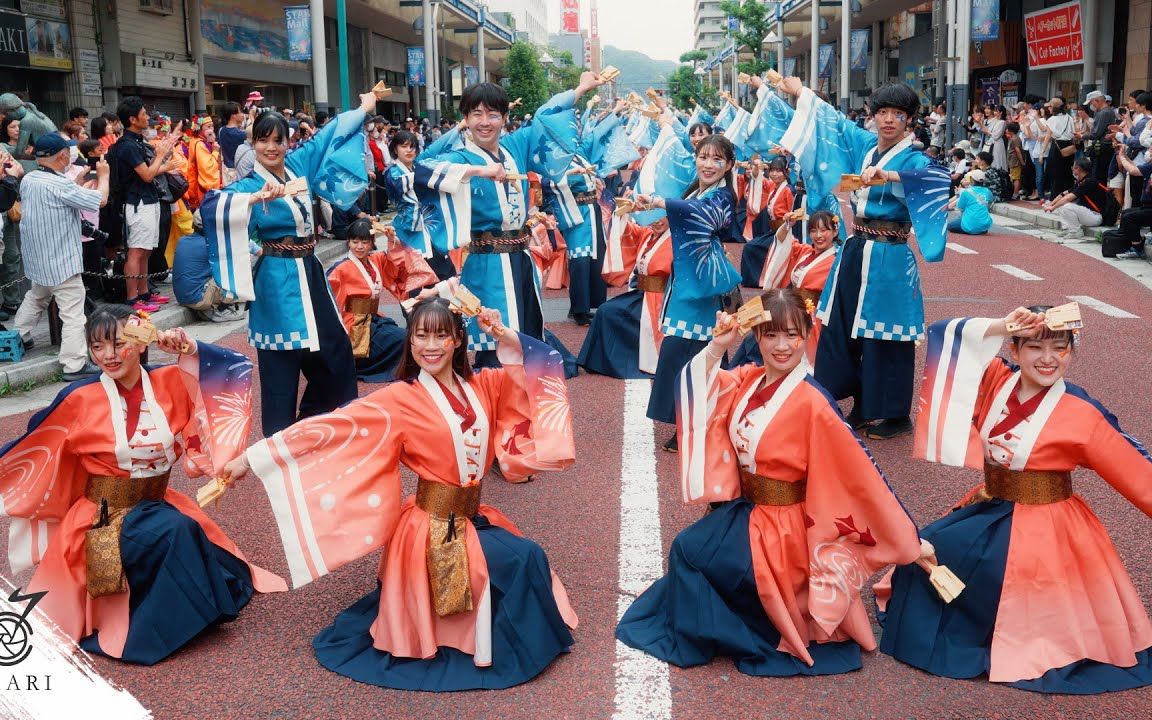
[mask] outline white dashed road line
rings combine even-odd
[[[951,241],[947,241],[946,248],[954,251],[960,254],[969,255],[974,255],[979,254],[978,251],[972,249],[960,244]]]
[[[625,386],[623,417],[625,432],[623,440],[621,473],[618,619],[623,615],[634,599],[663,574],[663,558],[653,422],[645,416],[651,389],[649,380],[627,380]],[[669,720],[672,714],[668,664],[616,640],[614,720]]]
[[[993,264],[992,267],[1022,280],[1029,281],[1038,281],[1043,280],[1043,278],[1011,265],[1005,264]]]
[[[1067,296],[1067,298],[1080,304],[1089,307],[1110,317],[1130,319],[1138,319],[1138,316],[1099,300],[1090,296]]]

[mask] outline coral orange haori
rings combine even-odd
[[[437,691],[506,687],[530,680],[574,642],[568,630],[578,623],[562,585],[549,568],[545,554],[496,509],[480,503],[481,480],[496,459],[505,478],[516,482],[535,472],[566,468],[575,456],[561,357],[544,344],[504,328],[496,312],[483,309],[477,319],[484,333],[496,338],[502,368],[471,372],[463,324],[440,298],[418,301],[409,317],[407,348],[395,382],[328,415],[306,419],[250,449],[228,469],[232,478],[243,474],[249,462],[271,499],[295,586],[303,585],[384,546],[378,574],[380,587],[340,614],[314,641],[318,659],[325,667],[359,681],[392,688]],[[401,503],[400,464],[420,478],[416,494]]]
[[[763,369],[749,364],[728,372],[719,368],[722,355],[739,339],[731,316],[717,312],[718,334],[705,350],[694,357],[681,375],[678,421],[684,501],[713,504],[713,511],[678,535],[671,548],[667,574],[642,594],[622,617],[616,635],[626,644],[682,667],[706,663],[717,655],[730,655],[742,673],[763,676],[817,675],[847,672],[861,667],[861,649],[872,650],[876,645],[859,591],[871,573],[889,563],[911,563],[922,554],[915,526],[887,485],[884,477],[822,388],[809,375],[803,349],[812,323],[801,296],[793,290],[771,290],[762,297],[770,318],[753,329],[766,362]]]
[[[127,340],[125,323],[141,326],[142,321],[118,309],[102,308],[87,318],[89,352],[103,372],[99,377],[72,384],[30,422],[28,433],[0,450],[0,492],[4,514],[11,518],[9,554],[14,574],[31,565],[38,565],[27,592],[49,591],[38,606],[86,650],[142,664],[158,663],[211,625],[234,619],[256,591],[286,590],[282,579],[248,563],[232,541],[187,497],[168,486],[168,476],[182,454],[190,475],[218,474],[246,443],[250,422],[250,360],[234,352],[190,340],[181,329],[159,333],[159,348],[181,356],[177,364],[158,368],[141,367],[143,345]]]
[[[922,535],[935,546],[936,554],[969,588],[948,606],[939,601],[918,569],[900,568],[876,590],[881,606],[889,595],[881,649],[900,660],[934,674],[959,678],[981,677],[1038,692],[1089,694],[1152,685],[1152,622],[1105,528],[1072,488],[1071,472],[1079,466],[1093,471],[1146,514],[1152,514],[1152,458],[1140,443],[1124,432],[1110,412],[1080,388],[1063,380],[1074,354],[1074,333],[1044,325],[1046,308],[1017,309],[1005,319],[962,318],[936,323],[929,328],[928,354],[916,436],[916,454],[933,462],[984,469],[984,481],[954,511],[927,527]],[[1010,324],[1022,328],[1012,340],[1012,363],[997,356]]]

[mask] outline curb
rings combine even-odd
[[[61,373],[61,367],[54,350],[47,354],[13,364],[6,363],[0,364],[0,387],[10,387],[14,388],[30,383],[42,384],[54,381]],[[153,324],[160,330],[205,323],[197,317],[193,311],[183,306],[171,304],[150,315]],[[315,253],[325,267],[347,251],[344,241],[329,240],[322,240]]]

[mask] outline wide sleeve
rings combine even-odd
[[[946,168],[930,161],[926,156],[918,153],[915,159],[898,170],[904,197],[920,251],[927,262],[938,262],[943,260],[947,235],[947,206],[951,189],[951,179]]]
[[[779,152],[781,141],[793,118],[794,110],[765,84],[757,91],[758,99],[750,118],[748,132],[745,144],[750,151],[763,154]]]
[[[398,299],[403,300],[414,290],[435,284],[438,278],[420,252],[398,239],[387,238],[387,251],[374,253],[369,257],[380,274],[384,288]]]
[[[505,480],[518,481],[537,472],[561,470],[570,466],[576,458],[570,407],[562,359],[558,352],[545,343],[519,333],[520,350],[513,350],[503,344],[497,345],[497,356],[503,367],[502,373],[482,372],[477,375],[485,381],[490,377],[503,376],[495,405],[496,415],[492,431],[497,461]]]
[[[811,196],[810,207],[823,207],[823,198],[839,184],[841,175],[860,172],[867,152],[875,148],[877,140],[875,135],[859,127],[817,96],[809,89],[805,88],[798,97],[796,110],[779,144],[795,155],[806,184],[806,192]]]
[[[636,194],[655,195],[666,198],[677,198],[682,196],[696,176],[695,160],[691,152],[679,141],[671,127],[664,127],[644,160],[636,181]],[[657,208],[634,213],[634,221],[643,225],[649,225],[666,215],[665,211]]]
[[[199,209],[207,242],[208,258],[211,267],[213,279],[221,289],[225,300],[234,301],[250,301],[255,299],[252,262],[249,250],[249,225],[252,193],[234,191],[235,187],[246,181],[239,181],[229,188],[219,191],[211,191],[206,194]]]
[[[739,284],[740,276],[727,257],[720,239],[722,230],[732,223],[732,194],[725,187],[702,198],[686,200],[667,200],[666,205],[672,242],[674,274],[677,291],[690,300],[701,300],[723,295]]]
[[[1100,414],[1099,419],[1088,434],[1079,464],[1092,470],[1146,515],[1152,516],[1152,458],[1144,445],[1123,430],[1114,415],[1098,403],[1089,400]]]
[[[219,477],[227,463],[239,456],[247,445],[252,419],[252,385],[253,363],[247,356],[232,350],[200,341],[196,355],[181,355],[177,364],[192,407],[191,419],[183,430],[186,449],[184,457],[185,468],[190,477]]]
[[[630,214],[620,215],[612,214],[611,226],[606,245],[602,276],[607,284],[614,287],[621,287],[626,284],[634,269],[640,249],[654,234],[650,228],[631,222]]]
[[[708,357],[706,349],[696,354],[680,373],[676,398],[676,419],[681,471],[682,498],[685,503],[704,503],[730,500],[740,495],[740,478],[736,451],[732,443],[728,428],[732,409],[737,400],[737,388],[751,374],[760,371],[759,367],[751,364],[738,367],[732,371],[721,370],[719,361]]]
[[[808,518],[808,544],[810,555],[808,606],[814,621],[829,637],[838,632],[860,642],[866,650],[875,648],[870,622],[859,592],[872,574],[889,564],[907,565],[919,557],[920,545],[917,527],[892,490],[868,451],[846,423],[833,403],[819,389],[809,386],[812,408],[807,450],[808,464],[805,510]]]
[[[799,243],[788,229],[777,230],[774,241],[769,248],[761,275],[760,286],[766,290],[774,288],[786,288],[790,284],[792,271],[804,256],[812,252],[811,247]]]
[[[468,172],[470,167],[484,164],[483,159],[464,151],[451,151],[442,155],[417,158],[414,168],[414,182],[418,197],[422,203],[435,210],[429,230],[435,229],[430,234],[435,250],[444,253],[466,247],[471,243],[472,201],[472,183]]]
[[[286,556],[293,587],[299,587],[382,547],[390,539],[399,518],[401,494],[399,459],[404,440],[404,405],[396,400],[412,386],[397,382],[328,414],[306,418],[249,448],[246,453],[252,472],[259,478],[269,499]]]
[[[979,404],[1009,371],[1005,363],[996,358],[1004,339],[1000,335],[985,337],[987,329],[995,320],[984,318],[959,318],[934,323],[929,327],[925,368],[915,432],[914,457],[953,466],[983,467],[983,451],[974,421]]]
[[[531,124],[506,136],[502,142],[511,148],[518,158],[527,157],[527,170],[558,181],[571,165],[572,159],[578,149],[579,137],[576,114],[573,108],[575,91],[566,91],[556,95],[538,109]]]
[[[0,449],[0,516],[9,518],[8,556],[13,576],[37,564],[43,556],[59,522],[84,490],[86,475],[78,457],[68,447],[68,437],[74,428],[85,422],[86,418],[82,388],[72,385],[61,391],[50,406],[35,414],[29,422],[27,432]]]
[[[310,190],[319,197],[345,210],[350,209],[368,186],[367,166],[364,159],[365,151],[365,136],[363,129],[365,114],[361,109],[342,112],[331,120],[308,142],[304,143],[287,157],[286,164],[293,172],[308,178]]]

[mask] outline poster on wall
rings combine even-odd
[[[835,44],[819,45],[819,71],[818,76],[821,78],[831,78],[833,69],[833,60],[835,49]]]
[[[406,48],[407,54],[407,84],[410,86],[424,86],[426,79],[425,56],[424,48],[421,46],[410,46]]]
[[[67,23],[26,16],[25,21],[29,65],[33,67],[67,70],[72,70],[72,56],[70,30]]]
[[[1000,80],[997,76],[996,78],[983,78],[980,80],[981,100],[982,105],[986,106],[990,105],[994,106],[1001,105],[1001,84]]]
[[[999,39],[1000,31],[1000,0],[971,0],[971,19],[972,25],[971,40],[979,42],[992,41]]]
[[[795,76],[797,59],[795,56],[783,58],[783,75],[786,77]]]
[[[310,61],[312,57],[311,28],[310,8],[306,5],[290,6],[284,8],[288,47],[290,59],[296,61]]]
[[[871,33],[871,29],[857,29],[851,31],[850,42],[851,70],[867,70],[868,66],[868,47]]]
[[[288,32],[285,21],[284,5],[270,0],[247,0],[240,4],[232,0],[201,0],[201,30],[205,55],[218,58],[304,69],[307,64],[303,61],[291,60],[289,53]]]
[[[476,66],[466,65],[463,67],[464,71],[464,85],[467,87],[478,83],[478,69]]]

